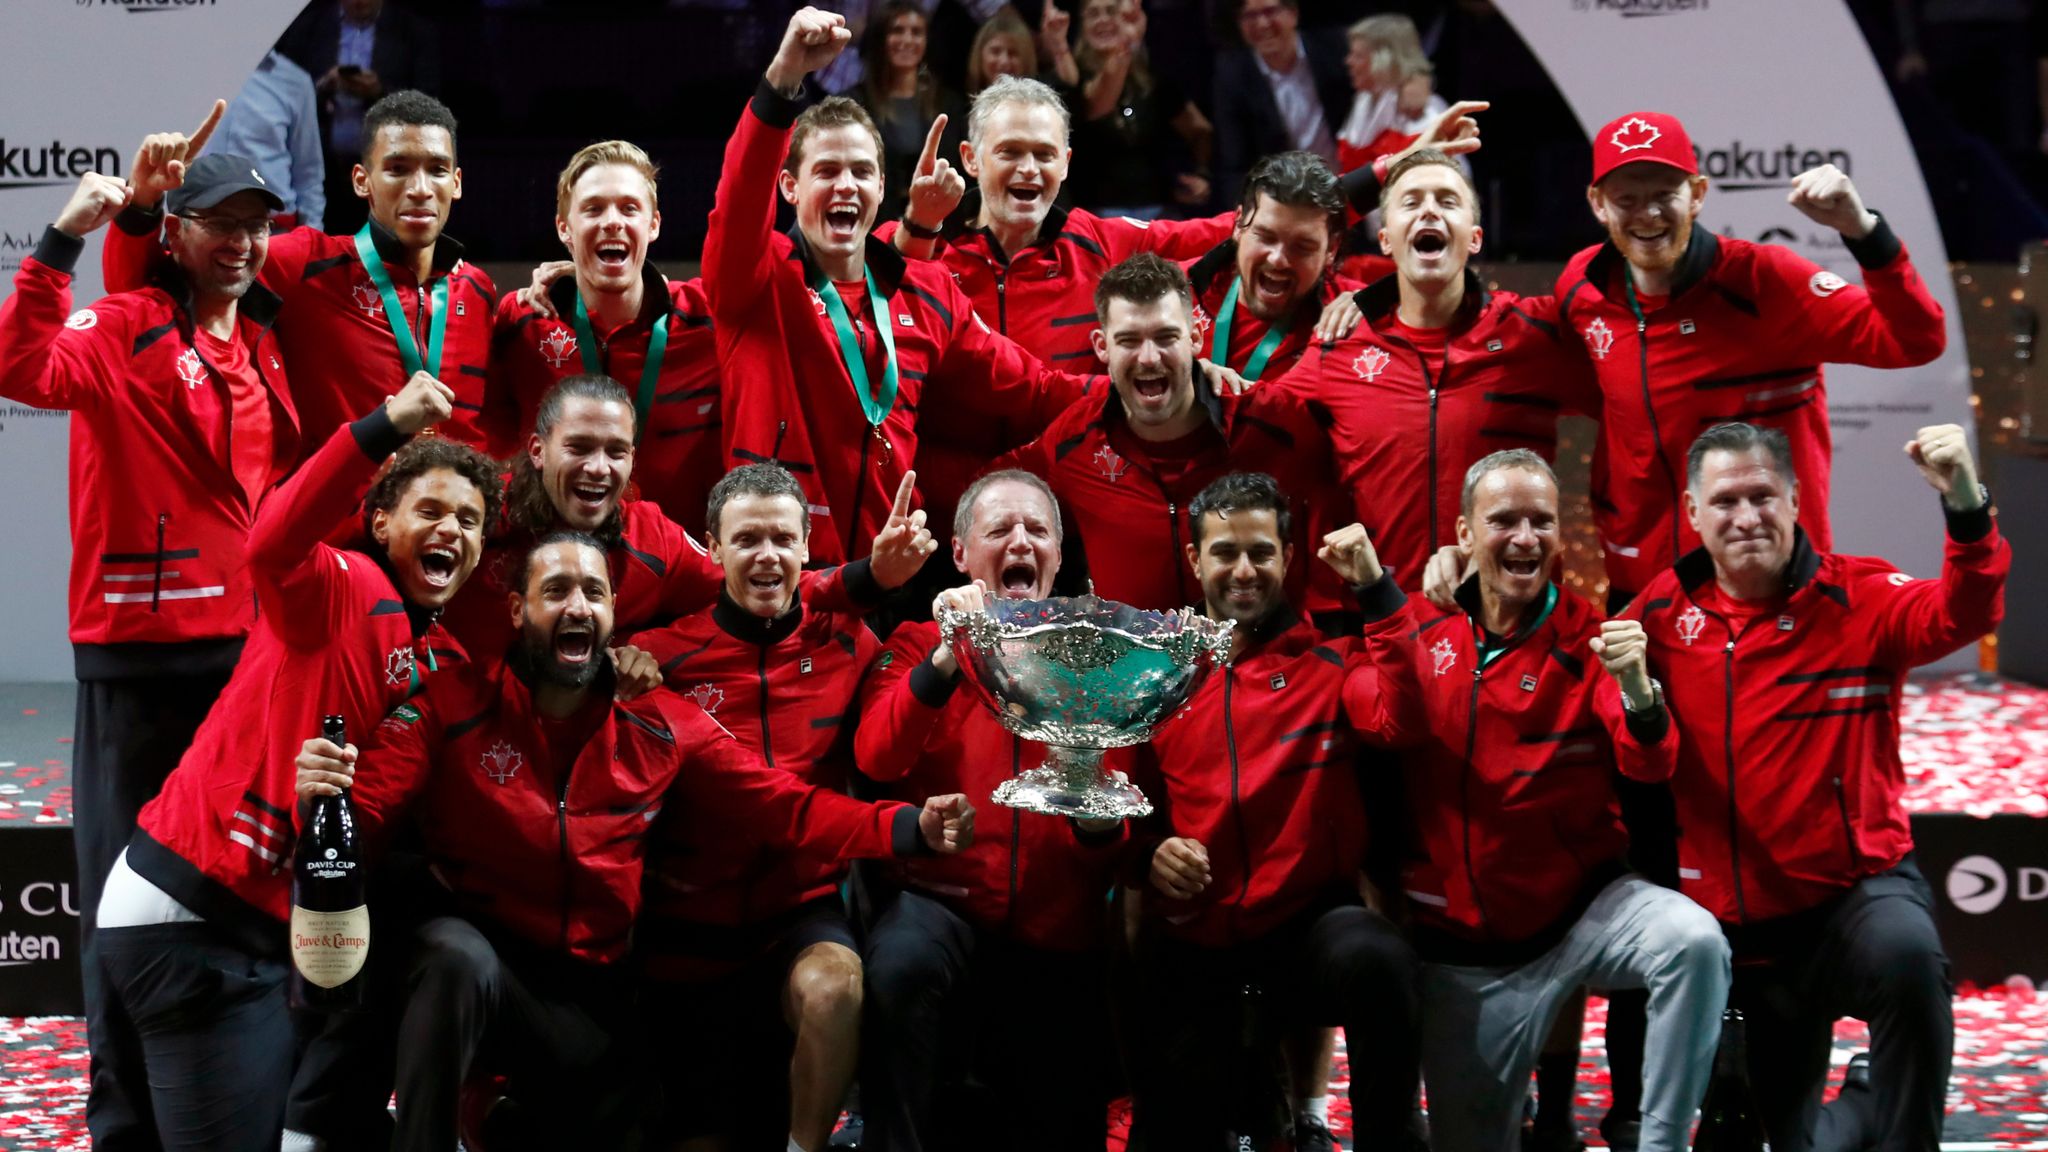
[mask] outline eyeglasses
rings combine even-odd
[[[272,233],[272,223],[269,217],[249,219],[239,219],[216,215],[188,214],[181,217],[217,237],[230,237],[238,233],[253,241],[266,238]]]

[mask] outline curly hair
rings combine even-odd
[[[373,537],[372,526],[376,512],[390,513],[395,510],[414,481],[432,471],[447,470],[471,482],[484,499],[484,526],[495,524],[503,499],[503,487],[498,464],[476,449],[439,436],[416,438],[399,450],[373,484],[364,502],[363,525],[366,536]]]

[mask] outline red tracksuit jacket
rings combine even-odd
[[[379,292],[364,270],[352,236],[330,236],[304,226],[272,236],[259,281],[284,301],[276,333],[287,363],[296,365],[291,383],[303,433],[302,452],[310,456],[332,431],[399,391],[407,380]],[[487,362],[496,292],[488,274],[462,259],[462,245],[444,234],[435,245],[432,277],[424,287],[415,280],[406,254],[394,237],[373,222],[372,235],[424,361],[428,346],[432,281],[447,277],[449,309],[439,378],[456,392],[454,416],[435,427],[435,433],[487,451],[492,448],[484,423]],[[103,276],[109,292],[142,287],[153,263],[163,258],[158,236],[163,215],[130,208],[118,215],[103,247]]]
[[[868,679],[855,745],[858,768],[899,798],[963,791],[976,806],[975,840],[965,853],[909,860],[900,866],[897,881],[937,898],[976,926],[1031,947],[1068,952],[1098,949],[1106,943],[1107,900],[1123,850],[1124,828],[1103,836],[1084,835],[1073,821],[998,806],[989,798],[999,783],[1043,763],[1044,745],[1008,734],[972,693],[945,679],[926,659],[938,641],[938,625],[921,621],[898,626]],[[1128,765],[1127,753],[1112,750],[1107,759],[1113,768]]]
[[[1987,634],[2000,621],[2011,551],[1986,513],[1952,517],[1940,579],[1913,579],[1882,560],[1820,553],[1802,533],[1793,554],[1783,605],[1738,622],[1720,611],[1710,556],[1698,549],[1648,585],[1628,609],[1649,634],[1651,671],[1662,680],[1679,739],[1659,764],[1634,773],[1643,779],[1670,778],[1681,834],[1678,842],[1681,889],[1727,924],[1749,924],[1811,909],[1859,880],[1897,865],[1912,848],[1909,820],[1900,803],[1905,781],[1899,754],[1900,698],[1908,671]]]
[[[1187,942],[1220,949],[1259,939],[1334,892],[1355,895],[1367,843],[1366,815],[1355,763],[1356,740],[1390,744],[1418,725],[1408,633],[1412,625],[1403,595],[1385,578],[1359,598],[1368,622],[1362,636],[1328,640],[1287,606],[1249,630],[1244,648],[1138,750],[1136,778],[1157,809],[1141,830],[1136,863],[1145,864],[1160,841],[1170,836],[1196,839],[1207,849],[1212,882],[1192,900],[1173,900],[1147,885],[1146,906],[1167,934]]]
[[[0,307],[0,395],[32,406],[73,410],[70,465],[70,632],[81,677],[121,674],[131,659],[109,645],[240,641],[254,623],[257,603],[245,551],[257,509],[233,471],[232,399],[227,385],[196,345],[185,282],[168,263],[162,287],[113,294],[71,314],[71,271],[84,244],[51,228],[15,276],[15,291]],[[297,421],[272,328],[278,300],[258,287],[245,296],[237,309],[237,335],[269,394],[273,447],[269,489],[298,457]],[[223,650],[220,671],[233,665],[232,651]],[[156,667],[155,673],[200,670]]]
[[[1053,206],[1042,223],[1037,241],[1016,253],[1004,253],[989,229],[953,225],[937,244],[933,257],[947,268],[983,320],[1054,368],[1077,374],[1101,373],[1090,335],[1095,328],[1094,289],[1104,271],[1131,255],[1150,251],[1174,261],[1196,258],[1229,237],[1235,214],[1190,221],[1150,221],[1099,217],[1084,210]],[[1008,415],[989,416],[935,393],[920,411],[919,490],[932,514],[935,538],[950,540],[951,515],[960,494],[990,459],[1028,442],[1042,428]],[[970,188],[953,220],[973,221],[980,212],[980,190]],[[891,221],[877,230],[882,239],[891,238],[897,225]]]
[[[595,692],[584,717],[595,730],[559,774],[529,689],[501,659],[493,670],[437,678],[421,698],[398,708],[378,728],[375,745],[365,752],[354,791],[359,818],[372,838],[409,807],[432,832],[427,844],[434,872],[472,919],[502,927],[525,941],[583,962],[611,965],[626,956],[642,897],[642,870],[648,841],[664,820],[695,812],[748,829],[761,843],[833,858],[863,858],[915,852],[922,844],[915,806],[864,803],[768,769],[701,709],[662,689],[625,703],[611,700],[608,682]]]
[[[1599,400],[1583,355],[1560,331],[1555,301],[1487,291],[1475,273],[1467,270],[1464,307],[1450,332],[1444,360],[1426,357],[1395,332],[1399,284],[1390,276],[1357,294],[1365,318],[1347,339],[1309,350],[1291,373],[1251,393],[1253,412],[1305,403],[1327,430],[1341,481],[1381,560],[1405,591],[1418,592],[1427,559],[1440,547],[1455,542],[1465,472],[1474,461],[1497,450],[1520,447],[1554,458],[1558,415],[1566,411],[1598,413]]]
[[[643,304],[640,316],[614,332],[596,333],[598,370],[620,382],[637,399],[654,326],[667,304],[667,343],[655,389],[645,410],[632,480],[639,498],[651,502],[694,536],[702,536],[709,490],[725,472],[719,446],[720,390],[716,349],[701,280],[669,281],[650,262],[643,268]],[[542,398],[559,380],[588,371],[573,321],[577,289],[573,275],[552,284],[549,294],[557,318],[544,319],[510,293],[498,303],[486,391],[495,455],[503,459],[525,451]]]
[[[1622,873],[1627,841],[1612,777],[1618,761],[1636,775],[1651,755],[1623,725],[1619,693],[1587,645],[1604,618],[1575,593],[1557,588],[1550,612],[1517,636],[1490,640],[1497,653],[1481,664],[1477,578],[1460,589],[1461,612],[1422,609],[1407,671],[1419,679],[1426,729],[1403,756],[1412,833],[1411,858],[1403,867],[1403,886],[1416,924],[1418,948],[1441,962],[1475,965],[1519,964],[1535,957],[1559,941],[1603,886]],[[1676,744],[1667,727],[1661,744]]]
[[[716,606],[631,640],[661,663],[665,684],[720,722],[768,765],[808,784],[844,793],[851,777],[853,714],[860,685],[881,644],[858,616],[806,609],[801,602],[773,621],[757,617],[721,594]],[[759,841],[753,829],[707,809],[673,816],[651,852],[647,915],[673,921],[684,935],[694,929],[758,924],[835,892],[844,872],[835,860],[793,857]]]
[[[1074,404],[1035,441],[990,464],[987,469],[1020,468],[1044,478],[1059,499],[1067,533],[1082,543],[1096,595],[1146,609],[1168,610],[1202,602],[1202,594],[1184,551],[1188,538],[1187,506],[1206,485],[1237,469],[1271,473],[1293,502],[1293,540],[1297,557],[1314,555],[1313,546],[1304,553],[1313,514],[1309,497],[1319,491],[1315,481],[1327,463],[1325,439],[1303,410],[1272,408],[1275,419],[1251,416],[1249,398],[1217,399],[1198,376],[1196,397],[1210,416],[1210,441],[1177,477],[1165,476],[1138,453],[1143,444],[1127,429],[1119,395],[1112,389],[1099,401],[1089,397]],[[1290,597],[1304,596],[1309,576],[1299,564],[1287,580]]]
[[[1586,343],[1604,396],[1603,427],[1594,465],[1592,500],[1612,588],[1633,594],[1700,542],[1679,513],[1688,448],[1712,424],[1736,420],[1776,427],[1788,434],[1801,487],[1801,521],[1822,552],[1832,547],[1828,518],[1831,447],[1822,364],[1834,362],[1893,368],[1921,365],[1939,356],[1946,344],[1944,318],[1890,227],[1881,223],[1869,237],[1846,245],[1863,270],[1864,285],[1852,285],[1786,248],[1695,231],[1666,305],[1645,315],[1637,308],[1625,262],[1609,243],[1584,250],[1569,263],[1557,285],[1566,324]]]
[[[727,465],[773,460],[787,466],[805,488],[814,524],[810,547],[814,562],[836,563],[866,555],[873,537],[885,523],[902,474],[916,466],[920,404],[937,389],[984,418],[1011,418],[1025,434],[1042,426],[1088,388],[1088,378],[1053,373],[1008,339],[988,329],[942,263],[904,260],[888,243],[869,237],[866,264],[887,307],[900,367],[900,390],[882,424],[871,427],[851,384],[826,307],[813,287],[822,278],[799,232],[774,233],[777,181],[799,106],[763,83],[744,113],[726,151],[704,250],[704,273],[719,351]]]
[[[130,866],[158,887],[259,953],[282,953],[291,887],[289,869],[295,838],[295,759],[304,740],[319,734],[323,715],[342,715],[351,734],[365,734],[417,688],[425,668],[461,659],[424,611],[410,610],[378,557],[332,547],[321,540],[358,505],[384,459],[404,441],[381,409],[340,430],[265,504],[249,539],[248,561],[261,613],[233,676],[159,795],[142,809],[129,851]]]

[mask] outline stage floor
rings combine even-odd
[[[2019,813],[2048,817],[2048,691],[1980,676],[1949,676],[1915,681],[1908,689],[1902,723],[1909,780],[1908,807],[1915,812]],[[1957,990],[1955,1066],[1944,1149],[2048,1149],[2048,1001],[2023,984],[1980,989],[1966,985]],[[86,1051],[83,1022],[71,1017],[0,1018],[0,1150],[88,1149],[84,1126]],[[73,685],[0,684],[0,825],[69,823]],[[1607,1098],[1603,1003],[1596,998],[1588,1014],[1586,1057],[1579,1080],[1578,1113],[1589,1140]],[[1836,1074],[1852,1052],[1867,1046],[1867,1029],[1846,1020],[1836,1028]],[[1333,1129],[1348,1137],[1348,1116],[1341,1097],[1347,1072],[1341,1065],[1333,1079]]]

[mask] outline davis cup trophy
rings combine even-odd
[[[1091,596],[1038,600],[990,599],[978,614],[942,607],[938,623],[966,682],[1011,734],[1049,745],[1044,764],[1005,781],[992,796],[998,804],[1044,814],[1104,819],[1142,818],[1153,806],[1123,774],[1103,768],[1103,750],[1146,742],[1155,726],[1176,711],[1208,675],[1228,658],[1232,625],[1182,611],[1148,611]]]

